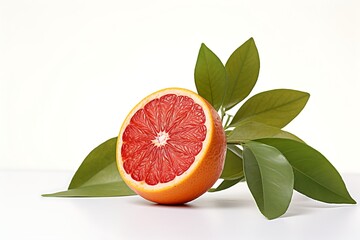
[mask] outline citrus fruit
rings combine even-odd
[[[180,204],[191,201],[206,192],[218,180],[223,168],[226,149],[226,140],[224,131],[218,114],[212,106],[203,98],[190,90],[178,88],[168,88],[156,92],[146,97],[132,109],[124,121],[119,133],[116,152],[117,164],[120,174],[128,186],[145,199],[162,204]]]

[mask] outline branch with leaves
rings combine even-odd
[[[205,44],[201,44],[195,68],[195,83],[198,94],[207,100],[220,114],[227,137],[227,151],[224,169],[220,177],[221,183],[215,188],[211,188],[208,192],[215,192],[227,189],[240,182],[246,182],[257,205],[262,214],[269,219],[277,218],[287,211],[294,190],[316,200],[328,203],[337,203],[356,204],[355,200],[351,197],[339,173],[329,161],[319,152],[295,135],[283,130],[304,108],[310,96],[308,93],[289,89],[278,89],[262,92],[247,99],[233,117],[228,111],[237,106],[248,97],[257,81],[260,68],[260,62],[258,53],[254,40],[251,38],[232,53],[225,65]],[[67,191],[42,195],[49,197],[103,197],[136,195],[121,179],[116,166],[116,138],[112,138],[95,148],[85,159],[73,177]]]

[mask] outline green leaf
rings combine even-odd
[[[121,180],[120,176],[116,168],[116,146],[117,136],[106,141],[98,146],[89,153],[80,166],[73,177],[69,186],[69,189],[77,188],[85,185],[93,185],[94,179],[95,178],[95,182],[100,183],[104,183],[117,181]]]
[[[288,132],[284,131],[277,127],[270,126],[262,123],[250,121],[244,121],[237,125],[237,127],[232,130],[232,132],[228,134],[227,141],[229,143],[237,143],[239,144],[251,140],[255,140],[255,139],[275,137],[280,138],[287,138],[302,142],[302,140],[294,135]]]
[[[313,148],[303,143],[287,139],[278,139],[261,139],[256,141],[278,148],[287,159],[293,168],[295,178],[294,189],[303,194],[311,198],[328,203],[349,203],[353,204],[356,203],[347,190],[345,184],[340,175],[333,165],[319,152]]]
[[[244,158],[244,168],[246,181],[261,213],[269,219],[273,219],[278,217],[285,213],[288,208],[292,196],[294,179],[293,172],[291,166],[283,155],[276,148],[257,142],[249,142],[244,145],[244,150],[243,154]]]
[[[251,38],[248,40],[232,53],[225,66],[227,76],[228,80],[228,85],[223,105],[227,111],[228,110],[240,102],[248,96],[252,90],[256,83],[259,73],[260,66],[260,62],[258,52],[253,38]]]
[[[240,151],[238,152],[242,151],[235,146],[233,150],[231,150],[228,145],[224,167],[221,175],[220,178],[227,180],[232,180],[241,178],[244,176],[243,169],[243,161],[241,157],[237,152]],[[237,148],[238,150],[234,149]]]
[[[295,90],[287,89],[276,89],[274,90],[266,91],[255,95],[246,101],[241,107],[235,115],[232,121],[230,126],[235,126],[242,121],[254,121],[277,127],[282,128],[290,122],[299,114],[306,104],[308,100],[310,95],[308,93]]]
[[[243,159],[243,153],[242,149],[238,148],[242,145],[239,145],[230,143],[227,144],[227,149],[229,150],[240,158]]]
[[[224,65],[218,57],[204,44],[202,44],[199,52],[194,74],[195,78],[195,82],[198,94],[205,98],[217,111],[222,104],[226,88],[226,73]]]
[[[74,196],[101,197],[134,195],[135,193],[125,184],[121,178],[116,165],[116,144],[117,138],[115,137],[104,142],[90,152],[74,175],[69,186],[68,191],[65,191],[53,194],[45,194],[42,196],[50,196],[55,197],[59,196],[63,197],[68,196]]]
[[[125,196],[136,195],[132,190],[128,188],[126,184],[122,181],[118,181],[120,182],[113,182],[102,184],[86,186],[67,190],[68,191],[64,191],[51,194],[45,194],[41,196],[48,197],[104,197],[121,196]]]
[[[243,178],[244,177],[236,179],[230,180],[223,180],[219,186],[215,188],[211,188],[208,192],[216,192],[224,190],[229,188],[235,185],[240,182]]]

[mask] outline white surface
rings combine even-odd
[[[0,239],[4,240],[13,239],[34,239],[41,240],[64,239],[69,240],[90,239],[125,239],[245,239],[317,239],[336,240],[359,239],[360,235],[359,223],[360,219],[360,210],[358,205],[333,205],[317,202],[307,198],[295,192],[292,202],[286,214],[277,219],[269,221],[260,214],[245,184],[239,184],[235,187],[222,192],[214,193],[207,193],[196,200],[183,206],[162,206],[151,203],[137,196],[110,198],[43,198],[39,194],[65,189],[72,176],[72,172],[40,171],[0,171],[1,194],[0,215]],[[345,175],[344,179],[351,194],[356,200],[360,200],[360,175]]]
[[[261,67],[259,79],[253,93],[276,88],[291,88],[311,92],[311,99],[303,112],[287,129],[295,133],[321,152],[342,172],[360,172],[360,161],[356,158],[360,116],[355,109],[360,101],[360,1],[356,0],[305,0],[301,1],[269,0],[195,0],[114,0],[98,1],[70,0],[56,1],[0,0],[0,169],[61,169],[75,171],[89,151],[102,142],[116,135],[125,116],[140,99],[158,89],[171,86],[185,87],[194,90],[193,73],[200,43],[204,42],[225,62],[233,50],[249,38],[254,37],[260,53]]]

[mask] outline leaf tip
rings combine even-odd
[[[273,220],[277,218],[278,217],[270,216],[265,216],[267,220]]]
[[[246,43],[253,44],[255,47],[256,49],[256,44],[254,39],[255,38],[251,37],[246,41]]]
[[[354,199],[350,196],[349,202],[347,203],[352,204],[357,204],[356,200]]]
[[[52,197],[52,194],[41,194],[41,197]]]
[[[202,49],[208,49],[208,48],[205,43],[201,43],[200,51]]]
[[[266,219],[269,220],[273,220],[282,216],[285,212],[280,214],[270,214],[266,212],[261,211],[261,212]]]

